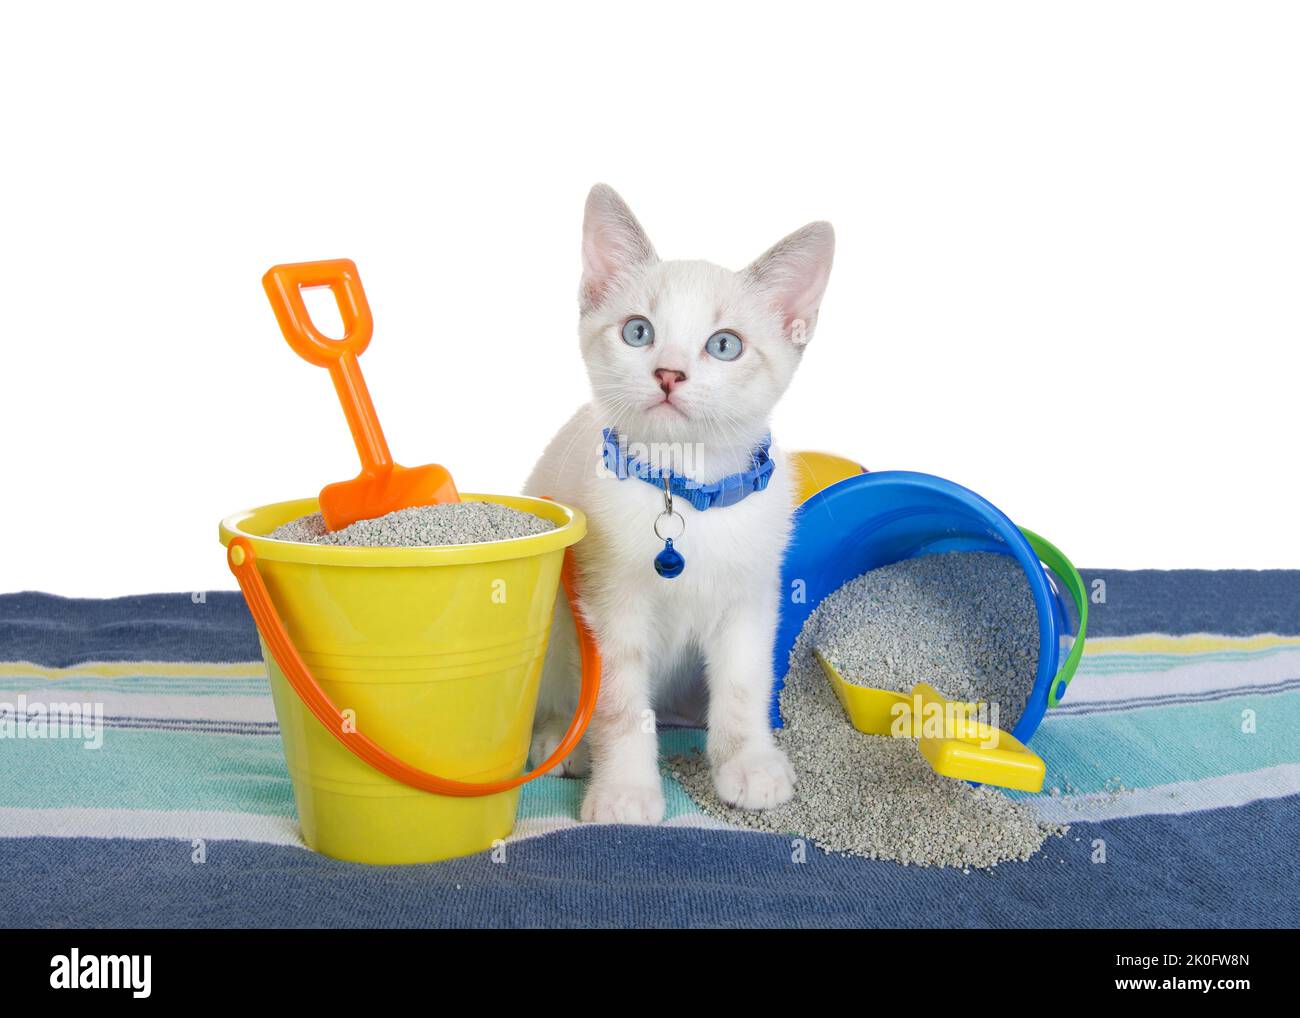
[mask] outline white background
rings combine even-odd
[[[325,372],[298,361],[280,337],[258,280],[271,263],[345,256],[358,261],[378,326],[363,366],[397,460],[449,464],[463,491],[516,491],[549,436],[585,396],[575,337],[579,223],[587,187],[604,179],[624,193],[664,257],[703,257],[737,268],[806,220],[832,219],[840,242],[818,333],[775,425],[780,442],[847,453],[874,468],[924,469],[969,485],[1089,566],[1300,567],[1293,443],[1300,315],[1300,19],[1288,5],[1156,3],[890,5],[605,3],[589,4],[8,4],[0,31],[0,295],[3,311],[0,587],[86,595],[233,587],[215,534],[218,519],[240,508],[305,494],[355,473],[355,455]]]

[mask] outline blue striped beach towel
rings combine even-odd
[[[1047,786],[1069,794],[1024,796],[1045,817],[1073,825],[1030,861],[969,874],[811,852],[797,863],[785,837],[730,830],[703,816],[680,787],[665,774],[670,813],[662,828],[578,825],[581,782],[547,777],[525,787],[517,830],[504,851],[424,866],[368,867],[330,861],[303,848],[256,635],[238,594],[215,592],[84,601],[31,593],[0,596],[0,705],[11,705],[0,746],[0,864],[9,877],[0,893],[0,923],[6,926],[1107,926],[1296,926],[1300,814],[1300,572],[1134,572],[1086,571],[1106,583],[1106,602],[1093,605],[1088,649],[1064,704],[1049,712],[1032,745],[1048,764]],[[29,722],[54,702],[102,704],[102,746],[87,749],[85,738],[17,738],[16,715]],[[698,729],[666,729],[660,736],[665,755],[704,745]]]

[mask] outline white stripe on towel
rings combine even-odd
[[[1241,806],[1257,800],[1279,798],[1300,793],[1300,764],[1284,764],[1260,770],[1118,792],[1096,792],[1064,797],[1040,796],[1024,801],[1036,809],[1044,820],[1056,823],[1090,822],[1150,815],[1183,814],[1227,807]]]
[[[1282,650],[1236,660],[1195,660],[1156,672],[1140,664],[1132,670],[1113,672],[1089,671],[1089,659],[1085,656],[1079,672],[1071,683],[1061,705],[1074,707],[1143,697],[1182,696],[1202,693],[1230,691],[1235,688],[1279,685],[1300,676],[1300,651]]]
[[[169,811],[89,808],[78,807],[41,809],[0,807],[0,829],[5,837],[114,838],[130,839],[237,840],[304,848],[296,818],[223,811]]]

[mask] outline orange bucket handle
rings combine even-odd
[[[348,730],[351,726],[313,677],[292,642],[257,569],[253,546],[244,536],[231,539],[227,552],[228,563],[238,582],[260,634],[292,688],[321,723],[352,754],[375,769],[401,783],[421,791],[455,797],[485,796],[513,789],[551,770],[571,753],[584,734],[591,719],[599,690],[601,663],[595,639],[581,617],[577,604],[571,550],[566,550],[561,577],[576,623],[581,655],[581,686],[577,710],[563,739],[548,759],[531,771],[513,778],[483,783],[463,782],[434,775],[405,763],[360,732]]]

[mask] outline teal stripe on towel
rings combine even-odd
[[[561,777],[545,776],[527,783],[521,788],[517,820],[558,817],[574,819],[578,817],[582,791],[585,787],[585,781]]]
[[[1122,713],[1074,716],[1049,714],[1030,745],[1047,763],[1045,794],[1054,786],[1074,794],[1112,791],[1120,784],[1129,789],[1228,776],[1300,761],[1300,743],[1292,736],[1300,727],[1300,692],[1247,694],[1213,702],[1133,708]],[[525,786],[521,799],[520,818],[577,817],[585,781],[547,777]],[[660,733],[661,764],[676,755],[705,750],[706,732],[700,729],[669,729]],[[664,774],[667,820],[701,813],[678,782]],[[1241,732],[1243,710],[1255,710],[1257,731],[1252,736]],[[1008,793],[1022,799],[1023,793]]]
[[[1115,787],[1116,779],[1131,789],[1254,771],[1287,763],[1300,762],[1300,744],[1294,733],[1300,730],[1300,691],[1280,693],[1252,693],[1216,701],[1181,705],[1162,705],[1104,714],[1048,716],[1029,745],[1047,764],[1046,788],[1071,786],[1072,791],[1099,792]],[[1242,733],[1243,710],[1255,711],[1255,734]]]
[[[279,737],[231,735],[107,728],[100,749],[85,749],[81,741],[68,739],[26,740],[0,738],[0,771],[6,778],[0,785],[0,806],[30,808],[94,807],[151,810],[216,810],[284,816],[295,816],[291,788]]]
[[[706,750],[707,731],[700,729],[683,729],[666,729],[659,735],[661,771],[667,771],[667,763],[673,756],[690,754],[695,751],[702,753]],[[697,815],[701,813],[682,785],[665,772],[663,777],[666,802],[665,820],[670,820],[683,815]]]
[[[581,801],[586,785],[585,780],[546,776],[523,785],[521,793],[519,811],[519,820],[553,818],[567,818],[576,821],[579,815]],[[700,729],[668,729],[659,734],[661,765],[673,756],[688,753],[694,748],[704,751],[706,733]],[[699,815],[700,811],[677,781],[664,773],[663,784],[667,807],[665,817],[670,820],[680,815]]]
[[[85,750],[80,741],[0,739],[0,806],[28,808],[92,807],[125,809],[230,811],[279,816],[294,816],[291,788],[277,737],[109,728],[102,749]],[[1048,717],[1030,745],[1048,762],[1047,784],[1076,792],[1103,792],[1120,780],[1128,789],[1199,780],[1300,762],[1300,744],[1293,736],[1300,727],[1300,691],[1277,694],[1247,694],[1213,702],[1140,708],[1114,714]],[[523,787],[520,819],[576,818],[585,782],[548,776]],[[670,729],[660,733],[661,758],[704,749],[706,734],[699,729]],[[700,813],[676,781],[664,776],[668,820]],[[1241,733],[1243,710],[1256,711],[1256,734]]]

